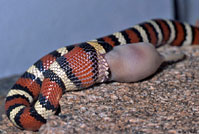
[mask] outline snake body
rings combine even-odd
[[[134,26],[128,29],[94,40],[82,43],[72,45],[60,48],[50,53],[43,57],[35,63],[17,80],[15,84],[10,90],[6,98],[5,107],[6,114],[10,121],[18,128],[35,131],[39,129],[41,125],[45,123],[48,116],[52,115],[58,112],[59,106],[59,100],[66,91],[75,90],[89,87],[97,83],[108,81],[111,74],[109,66],[105,58],[106,53],[110,52],[114,46],[140,42],[148,42],[158,46],[162,44],[169,44],[179,46],[189,44],[199,44],[199,28],[189,25],[189,24],[171,20],[155,19]]]

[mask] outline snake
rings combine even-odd
[[[138,24],[122,31],[113,33],[113,34],[82,43],[79,43],[63,47],[51,52],[40,59],[36,62],[26,71],[22,75],[16,82],[9,91],[5,100],[5,109],[8,119],[18,128],[24,130],[37,131],[41,126],[47,122],[48,117],[58,113],[60,108],[59,102],[63,94],[69,91],[80,90],[90,87],[97,83],[102,83],[110,80],[110,77],[114,75],[114,74],[106,57],[107,54],[112,52],[117,47],[122,46],[126,46],[126,44],[132,44],[142,42],[153,44],[155,48],[163,44],[169,44],[173,46],[178,46],[195,44],[199,44],[199,28],[192,25],[174,20],[160,19],[153,19]],[[124,58],[128,61],[130,59]]]

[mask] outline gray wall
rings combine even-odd
[[[181,21],[185,21],[191,23],[191,24],[195,24],[195,21],[198,20],[199,20],[199,0],[177,0],[179,4],[179,18]]]
[[[172,1],[168,0],[103,0],[0,0],[0,77],[3,77],[24,72],[31,65],[42,56],[53,50],[63,46],[85,41],[92,39],[118,31],[143,21],[154,18],[172,18]]]

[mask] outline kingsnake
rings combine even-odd
[[[116,46],[125,44],[141,42],[149,42],[157,46],[164,44],[169,44],[177,46],[188,44],[199,44],[199,28],[187,24],[171,20],[155,19],[134,26],[128,29],[94,40],[78,44],[68,46],[60,48],[50,53],[43,57],[35,63],[21,76],[10,90],[6,98],[5,105],[5,110],[8,118],[17,128],[35,131],[39,129],[42,124],[46,123],[46,119],[57,112],[59,108],[59,100],[66,91],[75,90],[89,87],[97,83],[108,81],[111,74],[109,66],[104,56]]]

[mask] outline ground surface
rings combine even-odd
[[[42,126],[42,127],[38,133],[55,133],[59,134],[70,133],[122,133],[120,132],[141,134],[144,133],[168,133],[172,134],[179,133],[199,133],[199,54],[199,47],[188,47],[184,48],[187,58],[177,63],[169,64],[163,64],[155,75],[143,81],[135,83],[117,83],[117,82],[101,84],[82,91],[65,93],[60,102],[62,111],[59,117],[55,116],[50,117],[47,124]],[[3,115],[3,119],[0,123],[0,134],[13,133],[30,133],[32,132],[22,131],[16,128],[10,123],[5,115]]]

